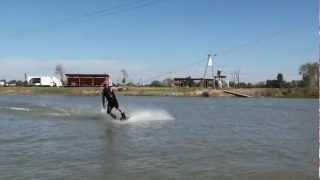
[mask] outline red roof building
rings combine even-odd
[[[102,86],[102,85],[109,76],[108,74],[65,74],[66,79],[66,83],[65,86],[72,87],[93,87]]]

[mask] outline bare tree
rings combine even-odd
[[[120,81],[124,84],[127,82],[128,78],[128,74],[126,70],[124,69],[121,70],[122,76],[122,81]]]
[[[232,79],[233,83],[233,88],[234,88],[238,87],[239,89],[240,79],[240,69],[236,70],[235,70],[231,72]]]
[[[24,84],[27,85],[28,83],[28,76],[26,72],[24,74]]]
[[[235,72],[233,71],[231,72],[232,80],[233,88],[235,88],[235,86],[236,82],[235,84],[236,79]]]
[[[240,86],[240,69],[239,69],[234,72],[236,72],[236,76],[237,84],[238,88],[240,88],[239,84]]]
[[[63,84],[64,82],[64,76],[65,70],[62,64],[57,64],[55,68],[55,73],[54,71],[55,76],[56,76],[60,79]]]

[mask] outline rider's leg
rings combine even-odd
[[[121,119],[123,120],[127,118],[124,111],[122,111],[119,107],[115,108],[121,113]]]
[[[113,118],[116,119],[116,115],[112,113],[112,109],[113,107],[109,105],[108,105],[107,109],[107,113]]]

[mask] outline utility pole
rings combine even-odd
[[[212,73],[213,85],[213,89],[217,88],[215,87],[215,83],[214,70],[214,61],[210,54],[208,55],[209,57],[208,58],[211,58],[212,64],[211,68],[212,66]],[[214,56],[215,56],[215,55],[214,54]],[[211,59],[209,59],[209,60],[210,60]]]

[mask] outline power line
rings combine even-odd
[[[91,18],[106,16],[114,15],[128,11],[141,8],[147,7],[157,3],[161,1],[155,0],[137,0],[139,1],[135,1],[127,3],[114,6],[110,8],[108,8],[100,9],[84,13],[76,17],[74,17],[66,18],[58,22],[48,24],[43,27],[39,27],[28,29],[29,30],[20,31],[10,34],[9,37],[14,37],[23,35],[32,34],[43,32],[49,32],[46,30],[50,30],[57,29],[59,26],[64,25],[68,25],[73,24],[78,22],[93,19]]]
[[[241,49],[252,46],[252,45],[256,45],[263,42],[263,41],[270,40],[275,38],[280,37],[280,35],[291,33],[296,31],[300,29],[301,28],[296,28],[296,29],[289,32],[287,31],[279,31],[272,33],[269,35],[262,38],[257,38],[252,41],[249,41],[241,44],[237,46],[232,47],[227,49],[222,49],[213,55],[214,56],[221,56],[233,53],[234,52]],[[153,79],[158,78],[163,76],[172,74],[176,73],[180,70],[182,69],[184,70],[195,65],[197,65],[204,62],[204,60],[198,61],[200,60],[193,62],[192,63],[182,67],[174,71],[170,71],[161,73],[158,75],[149,78],[149,81]]]
[[[187,66],[180,67],[174,71],[172,71],[162,72],[155,76],[149,78],[145,81],[149,81],[163,76],[173,74],[183,69],[184,70],[199,64],[204,62],[204,60],[199,61],[198,59],[197,61],[195,61],[191,63],[186,65]]]
[[[94,12],[87,13],[82,16],[84,18],[92,18],[92,17],[112,15],[124,12],[125,10],[129,10],[141,8],[145,7],[150,6],[160,1],[156,0],[139,0],[137,1],[136,1],[120,5],[118,5],[112,8],[103,9],[94,11]]]
[[[220,55],[225,55],[230,54],[235,51],[248,47],[255,45],[256,45],[263,42],[267,40],[271,40],[279,37],[283,35],[284,34],[288,34],[296,31],[299,30],[305,27],[297,27],[293,29],[295,30],[287,31],[277,31],[265,36],[262,38],[256,38],[253,40],[242,43],[239,45],[232,47],[231,47],[227,49],[222,49],[218,52],[215,54]]]

